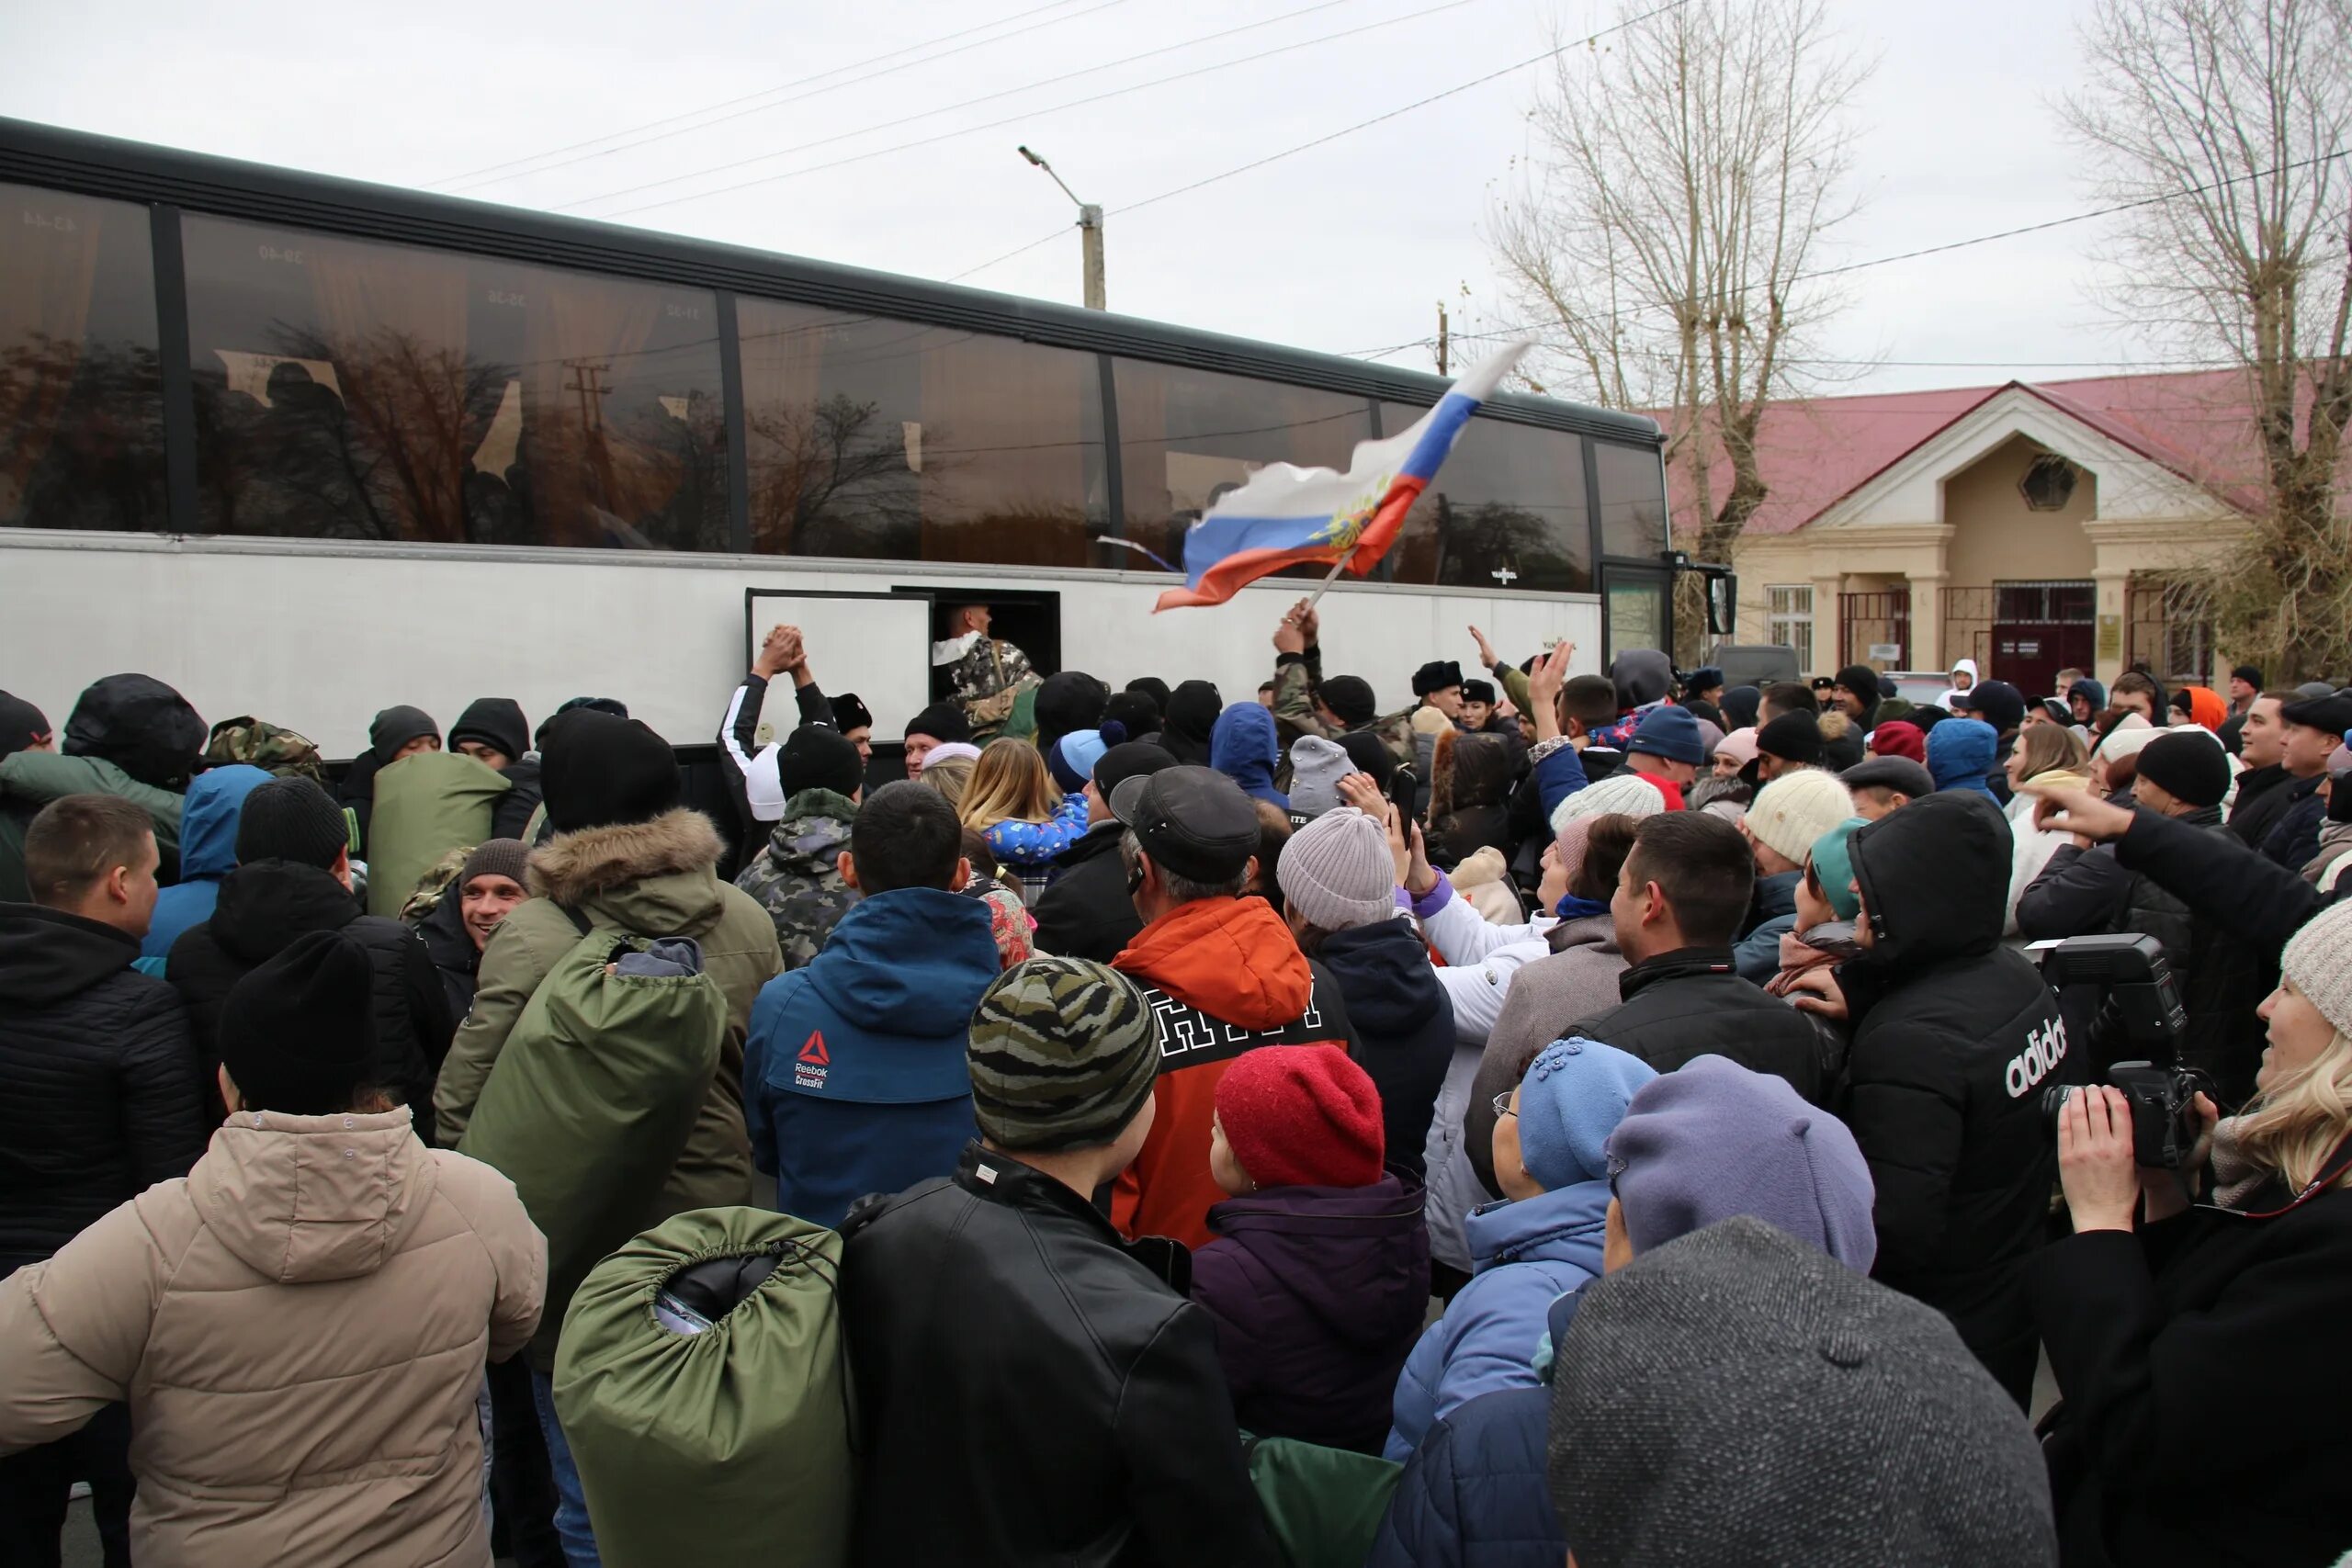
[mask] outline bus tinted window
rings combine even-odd
[[[0,525],[157,531],[166,526],[153,254],[147,213],[136,206],[12,185],[0,185]]]
[[[765,553],[1072,567],[1109,564],[1091,542],[1109,509],[1098,365],[1092,355],[960,331],[743,298],[739,302],[752,547]]]
[[[1449,586],[1504,587],[1526,591],[1589,592],[1594,586],[1581,438],[1573,434],[1475,417],[1464,429],[1431,490],[1416,503],[1392,557],[1396,581]],[[1400,434],[1426,412],[1414,406],[1383,403],[1383,434]]]
[[[200,519],[209,531],[293,536],[698,550],[727,545],[724,435],[715,302],[709,294],[401,246],[380,245],[192,215],[184,221],[196,411]]]
[[[1605,554],[1653,559],[1667,547],[1667,513],[1661,465],[1656,451],[1596,443],[1596,466],[1602,519],[1602,547]]]
[[[1179,570],[1184,533],[1206,507],[1266,463],[1278,462],[1346,469],[1356,444],[1371,436],[1369,405],[1361,398],[1232,376],[1122,359],[1114,362],[1126,538]],[[1321,577],[1328,567],[1301,567],[1284,574]],[[1138,553],[1133,565],[1148,567],[1152,563]]]

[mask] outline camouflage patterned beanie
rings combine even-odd
[[[968,1061],[977,1123],[989,1142],[1008,1151],[1056,1152],[1111,1143],[1138,1111],[1154,1087],[1159,1061],[1157,1026],[1149,1005],[1131,980],[1102,964],[1074,958],[1041,956],[1007,970],[983,993],[969,1025]]]

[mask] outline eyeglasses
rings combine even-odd
[[[1502,1117],[1518,1114],[1509,1104],[1515,1091],[1507,1090],[1496,1096],[1492,1102],[1492,1109],[1498,1122]]]

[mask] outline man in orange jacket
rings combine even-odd
[[[1268,1045],[1329,1043],[1355,1052],[1356,1041],[1336,983],[1302,953],[1283,919],[1263,898],[1243,894],[1256,881],[1260,829],[1254,804],[1234,781],[1206,767],[1179,766],[1124,780],[1113,793],[1110,810],[1127,829],[1120,848],[1128,890],[1146,927],[1112,963],[1143,987],[1156,1017],[1161,1058],[1155,1088],[1156,1120],[1140,1155],[1116,1180],[1111,1218],[1125,1235],[1163,1235],[1197,1247],[1211,1239],[1206,1211],[1226,1196],[1211,1175],[1208,1157],[1216,1087],[1231,1062],[1248,1050]]]

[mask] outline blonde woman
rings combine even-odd
[[[960,757],[929,761],[917,776],[917,781],[939,793],[959,812],[977,764],[976,759]]]
[[[2268,1034],[2253,1100],[2224,1121],[2202,1094],[2194,1102],[2207,1131],[2179,1171],[2136,1166],[2133,1104],[2116,1088],[2097,1085],[2071,1095],[2058,1119],[2060,1169],[2075,1234],[2037,1260],[2032,1285],[2041,1331],[2064,1401],[2047,1447],[2066,1564],[2331,1564],[2352,1540],[2343,1500],[2352,1464],[2352,1358],[2344,1354],[2343,1325],[2352,1312],[2352,903],[2323,910],[2285,944],[2279,985],[2257,1010]]]
[[[1004,872],[1020,880],[1023,904],[1033,904],[1049,882],[1053,859],[1082,837],[1088,828],[1087,805],[1082,794],[1065,794],[1053,781],[1043,755],[1026,740],[1004,738],[990,742],[975,765],[958,810],[963,824],[980,832]]]
[[[2017,937],[2018,901],[2070,836],[2037,829],[2034,822],[2034,797],[2026,785],[2080,787],[2088,782],[2087,746],[2072,729],[2051,725],[2033,725],[2022,729],[2004,767],[2014,794],[2006,809],[2013,838],[2012,871],[2005,916],[2004,937]]]

